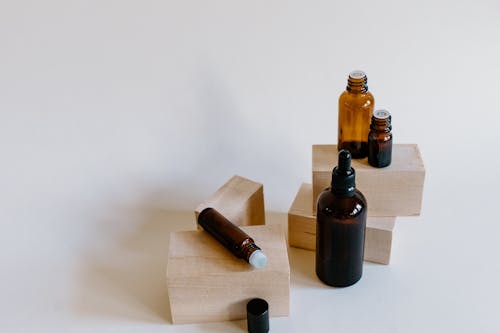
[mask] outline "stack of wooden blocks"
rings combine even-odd
[[[253,298],[263,298],[268,302],[271,316],[287,316],[289,312],[290,282],[290,270],[284,228],[280,225],[265,225],[263,185],[242,177],[234,176],[195,210],[195,218],[204,208],[212,207],[249,234],[268,256],[268,263],[265,268],[256,269],[234,256],[206,232],[199,230],[175,232],[171,234],[167,267],[167,283],[173,323],[188,323],[242,319],[246,317],[246,303]],[[391,252],[392,237],[396,216],[411,216],[420,214],[425,171],[417,145],[394,145],[393,150],[393,161],[389,167],[378,169],[369,166],[366,159],[353,161],[352,166],[356,169],[356,186],[366,197],[368,204],[368,216],[365,245],[365,260],[385,264],[389,263]],[[311,250],[315,249],[316,230],[315,203],[322,190],[329,186],[332,170],[337,161],[337,149],[335,145],[313,145],[313,184],[302,184],[288,213],[288,237],[290,246]]]
[[[266,267],[257,270],[244,261],[234,256],[211,236],[203,230],[184,231],[171,233],[167,269],[167,284],[173,323],[193,323],[242,319],[246,318],[246,303],[253,298],[264,298],[269,304],[269,312],[271,316],[287,316],[289,312],[290,272],[285,234],[285,230],[282,225],[265,225],[265,217],[263,185],[242,177],[234,176],[195,210],[196,219],[203,209],[209,207],[214,208],[231,221],[242,228],[266,254],[268,261]]]
[[[366,158],[352,161],[352,166],[356,172],[356,187],[365,195],[368,205],[368,213],[365,243],[365,260],[383,264],[389,264],[391,255],[393,230],[397,216],[416,216],[420,214],[425,174],[424,166],[418,146],[413,144],[400,144],[393,146],[392,159],[391,165],[385,168],[374,168],[369,165]],[[330,185],[332,169],[337,165],[337,145],[312,145],[312,176],[313,184],[302,184],[289,211],[288,218],[288,237],[290,246],[311,250],[315,250],[316,240],[316,205],[319,194]]]

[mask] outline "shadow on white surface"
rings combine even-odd
[[[170,232],[180,230],[194,229],[194,212],[175,212],[152,207],[141,207],[133,210],[118,211],[100,223],[99,230],[94,231],[95,238],[89,245],[78,273],[79,282],[75,308],[76,315],[99,320],[112,320],[163,323],[172,323],[166,281],[166,270]]]
[[[287,246],[290,268],[290,279],[291,287],[302,287],[325,288],[330,288],[322,283],[317,277],[315,273],[315,253],[316,252]],[[283,224],[286,235],[286,240],[288,245],[288,214],[279,212],[266,212],[266,224]]]
[[[190,211],[173,211],[145,205],[142,207],[113,209],[111,214],[98,223],[87,241],[82,262],[78,266],[76,293],[73,310],[76,316],[99,321],[112,321],[147,322],[161,324],[172,324],[166,281],[166,270],[170,232],[181,230],[193,230],[195,226],[194,213]],[[290,247],[288,251],[291,273],[291,287],[311,289],[332,289],[325,285],[316,277],[314,267],[314,252]],[[204,331],[220,331],[221,324],[227,330],[246,330],[246,320],[219,323],[207,323],[203,325]],[[283,224],[286,231],[287,213],[269,212],[266,215],[266,224]]]
[[[315,271],[315,252],[297,248],[289,247],[288,249],[289,253],[289,257],[291,274],[291,285],[296,287],[321,288],[327,288],[327,286],[320,281],[317,277]]]

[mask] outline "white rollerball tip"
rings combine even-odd
[[[249,258],[249,262],[253,267],[258,268],[264,268],[267,262],[267,258],[265,254],[260,250],[256,250],[251,254]]]

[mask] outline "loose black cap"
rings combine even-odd
[[[267,333],[269,330],[269,317],[268,304],[265,300],[258,298],[254,298],[247,303],[247,324],[249,333]]]
[[[350,196],[354,195],[355,187],[355,170],[351,166],[351,153],[347,150],[341,150],[338,155],[338,166],[335,167],[332,172],[331,189],[336,194]]]

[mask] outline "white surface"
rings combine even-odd
[[[500,215],[498,205],[500,182],[499,115],[500,1],[489,1],[121,1],[1,1],[0,6],[0,264],[0,325],[4,332],[242,332],[245,322],[170,326],[164,274],[169,230],[194,228],[192,209],[235,173],[264,183],[267,210],[286,212],[301,182],[310,180],[312,143],[336,143],[337,98],[345,87],[348,73],[357,67],[365,71],[378,108],[386,108],[392,113],[395,142],[420,144],[427,171],[422,217],[398,219],[395,233],[393,259],[390,267],[366,264],[363,279],[350,289],[328,289],[313,276],[313,253],[294,249],[290,251],[292,275],[291,316],[270,321],[273,332],[361,332],[498,331]]]

